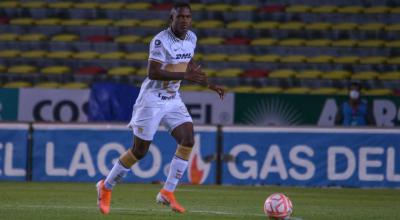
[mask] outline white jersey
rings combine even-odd
[[[133,130],[134,135],[144,140],[152,140],[160,124],[163,124],[171,132],[178,126],[184,123],[188,122],[192,123],[192,119],[186,107],[182,101],[179,94],[180,80],[173,81],[151,80],[147,77],[142,84],[140,92],[133,109],[132,117],[129,125]],[[185,72],[188,64],[193,56],[196,45],[197,38],[193,32],[188,31],[184,40],[175,37],[171,30],[167,29],[156,35],[150,43],[149,60],[162,63],[162,69],[172,72]]]
[[[162,31],[155,36],[150,43],[149,56],[149,61],[154,61],[162,63],[162,69],[172,72],[185,72],[187,65],[194,55],[194,51],[196,47],[197,37],[192,31],[188,31],[184,40],[177,38],[173,33],[169,27],[168,29]],[[141,86],[141,90],[136,103],[139,103],[144,97],[149,98],[153,96],[161,97],[167,99],[172,96],[178,98],[179,96],[180,80],[165,81],[159,80],[151,80],[147,76]]]

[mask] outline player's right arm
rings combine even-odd
[[[183,72],[177,71],[169,71],[162,68],[163,64],[167,62],[167,52],[164,46],[162,41],[157,37],[155,37],[150,44],[149,58],[148,69],[148,75],[149,79],[154,80],[161,80],[165,81],[176,80],[186,80],[197,83],[202,84],[207,82],[207,76],[202,72],[200,67],[196,68],[183,68],[187,71]]]
[[[219,96],[221,100],[223,100],[225,93],[225,88],[223,86],[217,85],[211,83],[207,81],[201,82],[199,84],[208,88],[216,92]],[[200,69],[201,66],[198,64],[192,59],[189,63],[188,66],[188,70],[193,69]]]
[[[149,79],[154,80],[161,80],[165,81],[174,80],[186,80],[197,83],[201,84],[207,82],[207,78],[205,74],[201,71],[200,66],[198,68],[194,69],[189,69],[188,68],[186,72],[172,72],[162,69],[162,65],[161,61],[149,60],[148,69],[148,73]]]

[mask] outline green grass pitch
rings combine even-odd
[[[348,220],[385,219],[400,219],[400,189],[353,189],[319,188],[270,187],[230,186],[180,186],[176,193],[178,200],[188,209],[184,215],[171,212],[167,207],[163,207],[155,203],[155,197],[161,186],[154,184],[121,184],[116,187],[113,193],[112,206],[110,215],[104,217],[98,212],[96,204],[96,193],[94,183],[28,183],[0,182],[0,219],[36,219],[40,220],[51,219],[71,219],[75,220],[84,219],[155,219],[159,220],[174,219],[206,220],[213,219],[266,219],[263,213],[263,204],[266,197],[273,192],[282,192],[290,197],[294,206],[294,217],[300,218],[304,220],[333,220],[344,219]]]

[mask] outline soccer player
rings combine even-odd
[[[194,144],[194,135],[192,119],[181,99],[178,91],[182,80],[186,80],[205,86],[218,93],[222,100],[225,93],[223,87],[210,84],[205,74],[201,71],[201,67],[192,60],[196,44],[197,38],[195,34],[189,30],[192,21],[190,4],[185,3],[178,3],[173,6],[170,15],[170,27],[162,31],[154,37],[150,44],[148,68],[148,75],[142,84],[140,93],[133,108],[132,118],[129,125],[133,130],[134,142],[132,147],[120,156],[118,161],[105,179],[101,180],[97,183],[98,199],[98,206],[101,213],[106,214],[110,212],[111,193],[113,188],[129,171],[134,164],[145,156],[160,123],[166,126],[178,144],[175,155],[172,159],[167,179],[163,187],[155,198],[158,203],[169,205],[172,210],[181,213],[185,212],[185,208],[178,203],[174,195],[174,191],[180,179],[183,175],[188,165],[188,160]]]

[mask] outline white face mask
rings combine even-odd
[[[360,95],[359,91],[355,90],[351,90],[349,94],[350,98],[353,99],[358,99]]]

